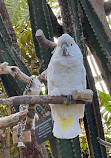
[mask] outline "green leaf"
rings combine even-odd
[[[23,46],[25,47],[26,44],[24,38],[22,36],[21,39],[20,39]]]
[[[105,109],[111,113],[111,107],[107,107],[106,105]]]
[[[31,40],[31,35],[30,33],[27,37],[27,43],[29,44]]]
[[[109,101],[111,101],[111,96],[110,95],[100,91],[98,91],[98,93],[100,104],[101,106],[105,106],[110,105]]]

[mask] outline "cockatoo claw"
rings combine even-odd
[[[69,105],[71,103],[72,99],[72,95],[68,94],[70,95],[67,95],[67,105]]]

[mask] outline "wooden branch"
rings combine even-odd
[[[0,129],[5,127],[6,128],[7,127],[16,125],[20,120],[25,118],[28,112],[28,110],[27,110],[13,114],[12,115],[0,118]]]
[[[31,142],[31,131],[29,130],[25,131],[24,129],[23,131],[23,141],[24,143],[28,143]],[[17,132],[18,126],[19,125],[17,125],[13,127],[13,144],[17,144],[19,141],[19,137],[17,133],[19,132]],[[24,128],[24,124],[23,127]]]
[[[8,64],[9,63],[5,62],[1,64],[0,65],[0,75],[7,74],[9,74],[15,78],[17,78],[26,84],[29,84],[31,79],[32,78],[28,76],[22,72],[21,71],[17,66],[8,66]],[[38,76],[38,80],[41,82],[43,82],[47,80],[47,70],[44,71]]]
[[[36,35],[35,35],[39,43],[42,47],[42,48],[46,49],[50,48],[54,48],[58,45],[57,44],[47,39],[46,38],[42,30],[40,29],[39,28],[36,32]]]
[[[47,69],[44,71],[37,77],[40,82],[48,81],[47,80]]]
[[[25,130],[28,130],[35,129],[35,118],[36,108],[36,104],[32,105],[33,104],[27,104],[28,111],[27,116],[25,127]],[[41,88],[39,87],[41,87],[41,83],[38,79],[34,78],[32,78],[31,82],[28,84],[23,94],[23,96],[26,95],[24,96],[31,95],[39,95],[40,93]]]
[[[5,130],[6,136],[6,147],[8,147],[9,149],[10,145],[10,127],[6,128],[6,132]]]
[[[98,137],[97,138],[98,142],[104,146],[106,146],[111,147],[111,143],[107,142],[103,140]]]
[[[6,146],[6,134],[2,134],[2,147],[4,154],[4,158],[10,158],[10,154],[9,147]]]
[[[32,105],[34,104],[29,104],[28,109],[27,117],[26,121],[25,130],[30,130],[34,128],[35,130],[35,127],[33,127],[35,123],[34,117],[35,117],[36,108],[36,104]]]
[[[5,62],[1,64],[0,67],[0,75],[5,74],[9,74],[13,76],[15,78],[17,78],[23,82],[27,84],[29,83],[31,78],[22,72],[21,71],[17,66],[8,66],[8,64],[9,63]]]
[[[28,95],[24,96],[16,96],[5,99],[1,99],[0,97],[0,104],[11,105],[27,104],[67,104],[68,102],[67,97],[65,96],[52,96],[44,95],[46,96],[40,95]],[[86,92],[88,90],[83,90],[83,91],[79,92],[78,98],[76,95],[76,100],[72,98],[71,102],[69,103],[72,104],[84,104],[88,102],[91,102],[91,98],[90,100],[88,100],[89,96],[89,89],[88,92],[88,96]],[[85,91],[86,97],[85,95],[85,100],[84,97],[81,97],[80,98],[80,93],[81,95],[82,96],[82,92],[84,95],[84,91]],[[92,91],[90,90],[91,92],[90,94],[93,98],[92,94]]]
[[[73,99],[78,100],[83,100],[87,102],[92,102],[93,96],[93,91],[89,89],[85,89],[87,90],[75,90],[72,95],[73,97]]]

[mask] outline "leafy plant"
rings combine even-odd
[[[100,106],[104,106],[107,111],[111,113],[111,96],[110,95],[100,91],[98,91],[99,98]]]
[[[98,95],[101,108],[101,112],[102,118],[104,129],[105,134],[105,138],[107,142],[111,142],[111,96],[110,95],[100,91],[98,91]],[[110,157],[111,155],[110,152],[111,154],[111,149],[109,148],[107,148],[107,152]]]
[[[14,29],[17,37],[18,43],[19,46],[24,60],[27,66],[30,70],[31,74],[36,75],[38,75],[39,62],[36,56],[35,52],[35,48],[33,42],[31,30],[30,21],[26,21],[28,22],[22,26],[20,25],[15,26]]]
[[[29,12],[28,7],[27,0],[5,0],[6,6],[11,20],[13,20],[13,23],[16,25],[20,24],[18,25],[24,25],[22,24],[26,23],[27,20],[29,20]]]

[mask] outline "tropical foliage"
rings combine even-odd
[[[29,14],[27,0],[5,0],[6,5],[8,12],[13,24],[16,25],[22,25],[26,24],[27,20],[29,20]]]
[[[33,43],[32,34],[31,30],[30,21],[28,21],[23,25],[19,25],[19,24],[16,26],[14,28],[18,42],[18,44],[20,48],[21,52],[25,62],[31,73],[31,74],[36,75],[38,75],[38,71],[37,71],[39,67],[39,62],[36,57],[34,44]]]

